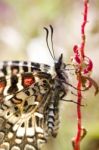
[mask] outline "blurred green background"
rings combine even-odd
[[[69,64],[70,58],[73,54],[73,50],[72,49],[74,44],[80,44],[80,30],[82,18],[83,8],[83,0],[23,0],[0,0],[0,60],[26,60],[39,61],[43,63],[47,63],[51,64],[53,62],[46,46],[45,37],[45,33],[42,27],[52,24],[54,28],[54,40],[55,54],[57,58],[61,52],[64,54],[64,61]],[[94,89],[91,89],[90,92],[86,93],[85,96],[86,97],[83,103],[87,104],[87,106],[83,107],[82,110],[83,121],[83,125],[88,131],[87,135],[81,143],[81,150],[99,150],[99,104],[98,99],[99,101],[99,96],[94,97]],[[52,139],[41,149],[48,150],[72,150],[71,140],[77,132],[76,105],[74,104],[66,103],[62,102],[60,107],[62,111],[60,115],[61,121],[59,133],[56,139]],[[95,80],[99,83],[99,71],[98,67],[99,61],[99,18],[99,1],[97,0],[92,1],[90,0],[88,18],[88,23],[86,27],[86,37],[87,35],[86,44],[86,54],[93,60],[94,66],[93,74],[92,75]]]

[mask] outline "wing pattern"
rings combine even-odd
[[[8,92],[9,94],[5,96],[4,95],[3,91],[6,86],[4,83],[5,87],[1,91],[3,97],[2,98],[3,102],[1,103],[0,110],[0,149],[3,150],[39,150],[42,144],[47,142],[47,139],[52,136],[56,138],[59,122],[59,111],[57,106],[58,104],[56,106],[54,99],[56,99],[55,94],[53,90],[54,80],[53,80],[51,75],[47,73],[40,71],[35,71],[35,74],[32,75],[28,72],[21,74],[23,81],[21,82],[21,86],[23,83],[23,88],[20,90],[13,91],[15,87],[15,82],[13,82],[17,80],[12,79],[12,80],[14,87],[12,86],[12,93]],[[6,83],[6,78],[4,75],[3,79],[1,76],[1,82]],[[30,80],[26,81],[26,79],[32,79],[32,81],[36,81],[31,83],[30,85]],[[18,77],[18,73],[14,75]],[[28,87],[26,86],[28,82],[29,81]],[[9,89],[11,90],[11,85]],[[10,81],[11,83],[11,79],[10,77]]]

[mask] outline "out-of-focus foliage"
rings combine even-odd
[[[80,28],[82,16],[83,0],[0,0],[0,60],[17,59],[25,60],[30,59],[30,54],[32,59],[33,52],[37,53],[37,57],[42,57],[42,53],[44,48],[42,43],[40,48],[41,52],[41,56],[39,51],[37,51],[39,45],[42,40],[45,46],[45,35],[43,29],[44,26],[48,26],[51,23],[54,27],[54,38],[55,52],[56,56],[63,52],[64,54],[64,59],[66,63],[68,63],[72,54],[72,49],[74,44],[80,43]],[[85,105],[87,102],[87,106],[82,108],[83,114],[83,121],[84,127],[88,129],[88,133],[86,137],[82,143],[82,150],[95,150],[99,149],[99,104],[98,102],[99,96],[95,97],[91,93],[94,93],[93,89],[89,92],[84,101]],[[58,137],[49,141],[47,145],[45,145],[44,150],[66,150],[64,149],[71,150],[72,148],[70,139],[76,134],[76,105],[72,104],[62,103],[61,106],[61,123]],[[88,56],[92,58],[94,65],[93,77],[96,78],[97,82],[99,81],[99,57],[99,0],[90,1],[90,5],[88,18],[88,22],[86,30],[87,38],[86,49],[86,53],[88,53]],[[50,55],[45,56],[49,59]],[[91,148],[86,145],[92,145]],[[32,45],[37,45],[33,48]],[[31,50],[28,49],[31,47]],[[98,145],[98,147],[95,146]]]

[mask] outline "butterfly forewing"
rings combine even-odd
[[[22,89],[27,87],[31,85],[32,85],[35,81],[36,83],[35,78],[36,76],[34,75],[38,73],[36,72],[46,72],[50,73],[51,70],[49,66],[47,65],[37,63],[22,61],[3,61],[5,62],[0,62],[0,100],[2,100],[4,96],[13,94]]]

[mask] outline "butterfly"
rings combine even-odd
[[[6,61],[0,62],[0,150],[38,150],[41,148],[42,144],[47,142],[48,138],[52,137],[56,137],[58,132],[59,126],[59,112],[60,100],[65,100],[64,98],[68,92],[68,86],[73,86],[69,84],[69,81],[66,68],[67,66],[63,61],[63,54],[61,54],[58,60],[56,60],[53,48],[53,28],[50,24],[51,33],[52,51],[49,47],[48,39],[49,31],[47,28],[43,28],[46,30],[46,38],[47,46],[52,57],[54,61],[54,66],[52,67],[48,65],[25,61]]]

